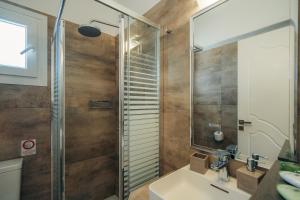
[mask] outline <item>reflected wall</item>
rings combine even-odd
[[[231,144],[237,144],[237,43],[232,43],[205,51],[195,52],[194,55],[194,67],[193,80],[194,84],[193,91],[193,133],[192,143],[196,145],[204,146],[215,149],[224,149]],[[222,131],[224,135],[224,139],[220,141],[215,140],[214,135],[215,131]]]

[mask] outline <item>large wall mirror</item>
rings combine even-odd
[[[200,11],[191,18],[191,116],[191,146],[202,149],[224,149],[236,144],[238,151],[238,158],[243,160],[253,153],[259,154],[266,157],[266,161],[271,163],[276,160],[285,141],[289,141],[290,148],[293,153],[295,146],[297,106],[296,94],[297,88],[297,61],[298,27],[298,0],[221,0],[211,6]]]

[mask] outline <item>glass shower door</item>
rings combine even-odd
[[[149,24],[123,14],[120,25],[119,33],[114,36],[103,33],[100,38],[86,38],[78,33],[78,25],[66,21],[60,23],[56,30],[56,36],[52,44],[52,72],[51,76],[52,112],[52,200],[97,199],[104,199],[108,197],[118,196],[120,200],[128,198],[131,192],[148,181],[159,176],[159,114],[160,110],[159,77],[159,29]],[[116,16],[113,24],[118,25],[118,17],[122,12],[113,10]],[[117,112],[118,106],[114,106],[114,98],[119,94],[119,113]],[[103,108],[94,103],[108,102]],[[119,125],[119,141],[117,130]],[[119,123],[116,121],[119,114]],[[120,192],[115,192],[118,187]],[[111,10],[111,6],[105,9]],[[115,82],[119,79],[119,85]]]
[[[124,36],[120,54],[124,56],[124,63],[121,63],[120,78],[121,91],[120,98],[120,104],[122,108],[120,111],[120,119],[122,119],[120,131],[122,136],[122,155],[123,191],[123,198],[126,200],[131,192],[148,181],[159,176],[159,123],[160,109],[159,60],[159,29],[130,17],[123,17]]]

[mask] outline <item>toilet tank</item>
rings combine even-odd
[[[20,200],[20,196],[21,178],[22,158],[12,160],[4,161],[0,161],[0,200]]]

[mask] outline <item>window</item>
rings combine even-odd
[[[43,15],[6,3],[0,1],[0,83],[13,84],[30,85],[47,86],[47,17]]]
[[[26,26],[15,24],[1,20],[0,21],[0,43],[2,47],[1,49],[0,47],[0,55],[2,55],[0,58],[0,62],[2,66],[5,66],[21,68],[26,68],[26,63],[25,54],[20,52],[25,49],[26,45]]]

